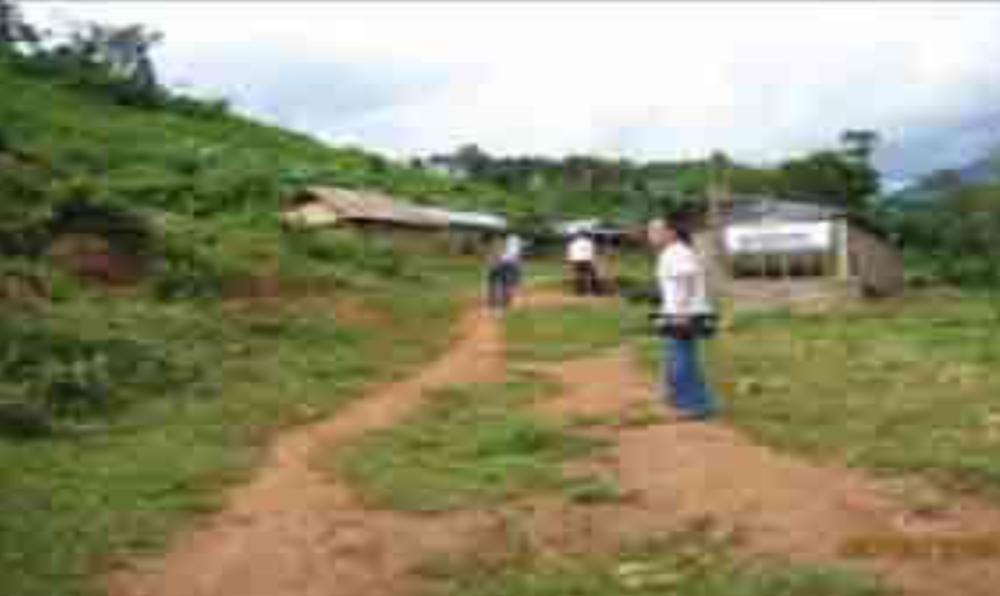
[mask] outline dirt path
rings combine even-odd
[[[406,569],[415,555],[431,552],[436,548],[454,548],[454,532],[434,531],[434,525],[387,512],[367,512],[348,488],[310,466],[310,454],[350,440],[367,431],[391,425],[421,406],[423,394],[436,388],[495,379],[504,373],[499,325],[489,313],[477,311],[466,316],[459,326],[459,340],[443,358],[412,379],[389,387],[342,410],[333,420],[288,433],[278,441],[269,459],[250,484],[233,492],[225,511],[180,540],[164,559],[111,577],[109,592],[116,596],[350,596],[385,594],[386,585],[400,575],[392,571]],[[419,536],[418,546],[402,537]]]
[[[1000,593],[1000,567],[997,558],[965,557],[937,561],[917,556],[887,556],[861,559],[844,556],[843,547],[855,540],[889,538],[927,544],[931,540],[977,536],[990,532],[1000,537],[1000,511],[974,499],[959,499],[932,520],[921,520],[884,484],[853,470],[812,464],[755,444],[724,424],[668,424],[631,426],[627,423],[595,432],[615,440],[612,452],[587,467],[616,477],[624,493],[634,496],[625,505],[608,508],[604,515],[616,521],[604,529],[624,537],[646,531],[707,524],[736,539],[743,549],[815,562],[834,561],[863,564],[914,596],[995,596]],[[630,354],[621,352],[579,361],[551,370],[568,389],[563,397],[547,404],[546,410],[563,415],[598,415],[611,419],[643,421],[656,387],[636,371]]]
[[[369,510],[346,485],[310,467],[311,454],[350,440],[368,431],[397,423],[422,405],[424,393],[435,388],[501,379],[505,369],[501,329],[491,314],[476,311],[460,323],[460,338],[446,356],[411,380],[388,387],[342,411],[331,421],[285,434],[253,482],[233,492],[226,510],[180,540],[166,557],[112,577],[109,590],[115,596],[404,596],[419,586],[412,569],[436,553],[456,553],[489,547],[503,523],[494,513],[477,512],[432,516]],[[1000,512],[970,500],[957,501],[942,523],[933,527],[901,526],[908,509],[873,480],[851,470],[813,465],[756,445],[724,425],[706,424],[637,426],[624,424],[592,431],[614,439],[614,447],[592,461],[580,464],[581,469],[615,476],[631,498],[619,504],[586,507],[567,504],[564,499],[544,497],[511,506],[528,526],[534,543],[544,551],[563,552],[603,547],[695,524],[710,524],[731,534],[749,552],[773,553],[813,561],[844,560],[839,550],[852,539],[924,532],[977,534],[1000,527]],[[647,410],[656,389],[636,368],[625,351],[547,367],[565,386],[565,393],[545,402],[548,416],[594,414],[617,420]],[[945,561],[882,558],[863,561],[911,594],[922,596],[996,596],[1000,591],[1000,568],[994,559]],[[520,303],[521,308],[571,300],[555,294],[537,294]]]

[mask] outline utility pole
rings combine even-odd
[[[728,185],[727,161],[723,154],[717,152],[712,155],[711,162],[710,182],[708,187],[707,232],[707,255],[714,265],[710,268],[714,272],[715,284],[720,290],[726,288],[726,283],[731,275],[730,266],[725,243],[725,228],[723,220],[723,203],[730,200]]]

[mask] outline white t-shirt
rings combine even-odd
[[[573,263],[582,262],[590,262],[594,260],[595,256],[595,247],[593,241],[585,237],[580,237],[571,241],[568,247],[568,260]]]
[[[683,243],[677,242],[665,248],[658,258],[657,274],[662,300],[662,312],[668,315],[679,316],[688,316],[712,313],[712,308],[708,295],[706,273],[700,258],[691,248]],[[686,281],[690,294],[682,304],[682,285]]]
[[[521,260],[523,252],[523,242],[519,236],[513,235],[507,237],[502,255],[502,261],[516,263]]]

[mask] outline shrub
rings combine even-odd
[[[158,298],[166,300],[181,299],[216,298],[223,297],[239,281],[249,277],[249,272],[237,260],[234,256],[214,245],[216,240],[210,236],[193,234],[180,235],[174,234],[167,239],[161,253],[153,285],[154,293]]]
[[[411,267],[407,257],[388,242],[342,234],[334,231],[321,231],[293,230],[286,235],[288,246],[299,254],[313,260],[334,265],[340,272],[367,273],[385,277],[402,277],[408,275],[418,277],[418,268]]]
[[[116,203],[79,194],[78,197],[58,203],[53,210],[52,216],[46,226],[50,238],[62,234],[80,234],[96,236],[106,240],[117,249],[129,254],[140,256],[151,252],[154,242],[154,235],[149,225],[142,216]]]
[[[8,312],[0,317],[0,383],[7,404],[20,403],[23,409],[41,412],[54,419],[78,418],[98,413],[107,413],[134,395],[162,394],[181,383],[192,380],[194,371],[177,365],[163,352],[147,344],[125,339],[81,337],[56,325]]]
[[[5,300],[23,302],[30,302],[40,299],[59,301],[65,300],[78,294],[78,287],[69,276],[54,268],[44,261],[20,258],[2,258],[0,262],[0,301]]]

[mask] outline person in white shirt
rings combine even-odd
[[[521,282],[522,270],[522,263],[524,248],[524,242],[520,236],[512,232],[507,235],[501,260],[508,266],[510,277],[509,281],[511,286],[512,291],[517,289]]]
[[[572,268],[576,295],[595,295],[599,293],[599,281],[596,266],[596,247],[594,242],[587,233],[578,233],[571,240],[567,249],[567,258]]]
[[[509,306],[520,283],[521,277],[521,264],[523,256],[523,241],[516,233],[510,233],[505,238],[502,246],[494,255],[488,271],[488,285],[487,296],[489,307],[503,309]]]
[[[690,235],[680,222],[659,219],[651,222],[648,227],[649,242],[659,253],[656,271],[662,302],[661,312],[667,336],[665,371],[665,385],[682,420],[703,420],[715,415],[714,399],[705,380],[699,357],[700,323],[713,315],[713,308],[708,294],[707,273],[700,257],[693,248]]]

